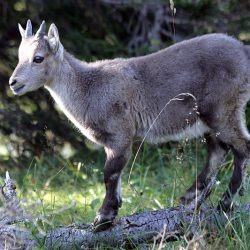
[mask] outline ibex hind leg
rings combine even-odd
[[[208,153],[207,162],[202,171],[192,185],[186,192],[185,195],[180,198],[180,202],[183,204],[188,204],[196,200],[198,201],[197,207],[201,204],[210,193],[215,179],[218,172],[221,164],[225,158],[229,150],[229,147],[218,139],[214,134],[206,134],[205,136],[207,147]]]
[[[234,167],[233,172],[228,188],[224,194],[223,195],[219,203],[219,208],[221,208],[226,211],[232,208],[233,203],[232,203],[234,195],[239,191],[239,195],[243,196],[244,194],[244,185],[245,179],[247,172],[247,168],[249,163],[250,157],[250,139],[248,138],[244,138],[240,137],[232,143],[232,150],[234,157]]]
[[[244,123],[244,119],[237,119],[237,114],[233,118],[231,117],[230,121],[229,126],[220,133],[220,139],[231,147],[234,158],[234,167],[233,172],[228,188],[222,197],[219,203],[219,207],[224,210],[228,210],[232,207],[232,203],[234,195],[239,191],[239,194],[242,195],[244,194],[244,187],[243,187],[247,171],[247,169],[250,157],[250,136]]]

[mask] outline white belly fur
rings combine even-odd
[[[148,137],[150,138],[146,138],[146,142],[147,141],[154,144],[163,143],[169,141],[179,141],[183,139],[190,139],[199,137],[205,135],[203,134],[209,131],[209,129],[199,118],[194,124],[190,126],[190,125],[186,127],[186,128],[175,134],[171,134],[157,138],[153,138],[149,135]]]

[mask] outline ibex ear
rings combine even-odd
[[[58,51],[60,44],[59,35],[57,27],[52,23],[50,26],[48,33],[48,37],[49,45],[52,51],[55,53]]]

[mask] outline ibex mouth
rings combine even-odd
[[[17,94],[26,86],[24,85],[21,86],[16,88],[12,88],[12,90],[14,94]]]

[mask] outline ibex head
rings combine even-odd
[[[19,23],[19,29],[22,39],[19,49],[19,62],[9,80],[10,87],[15,95],[22,95],[27,92],[35,90],[44,85],[49,84],[55,73],[58,66],[62,60],[63,56],[63,47],[60,42],[59,37],[58,31],[55,25],[51,23],[47,37],[45,33],[46,26],[44,20],[35,35],[32,34],[32,25],[30,20],[27,21],[27,23],[25,31]]]

